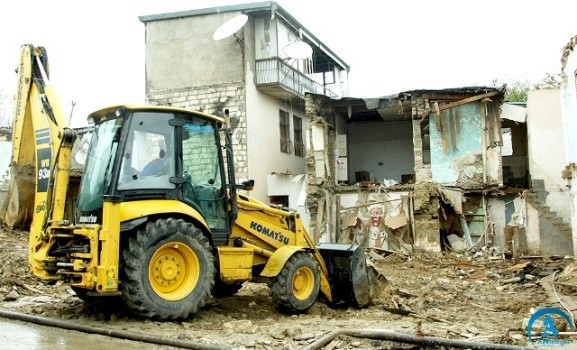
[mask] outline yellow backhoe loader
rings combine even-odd
[[[253,180],[236,185],[230,133],[225,118],[173,107],[117,105],[101,109],[87,116],[93,130],[80,183],[75,191],[70,185],[71,150],[77,133],[68,127],[48,78],[47,54],[43,47],[22,45],[14,123],[10,189],[1,214],[4,224],[15,228],[29,225],[29,264],[33,274],[46,282],[62,281],[67,284],[83,299],[89,301],[118,295],[133,313],[160,321],[186,319],[198,311],[212,294],[216,297],[234,295],[246,281],[267,283],[274,303],[280,311],[288,313],[305,313],[320,296],[330,305],[367,306],[370,302],[373,272],[366,264],[363,248],[353,245],[315,244],[308,235],[297,211],[262,203],[239,192],[253,187]]]

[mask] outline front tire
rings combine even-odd
[[[140,230],[136,236],[129,239],[127,248],[123,251],[124,264],[122,270],[120,287],[125,303],[132,312],[143,317],[161,320],[175,320],[186,319],[197,312],[206,302],[214,285],[215,275],[214,258],[209,241],[197,227],[181,219],[167,218],[148,223],[145,228]]]
[[[315,259],[305,252],[300,251],[292,255],[285,264],[280,273],[274,279],[271,286],[271,295],[274,303],[280,311],[291,314],[304,313],[314,304],[318,297],[320,286],[320,269],[318,264]]]

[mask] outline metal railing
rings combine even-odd
[[[292,67],[276,56],[275,58],[256,60],[256,82],[257,86],[263,84],[279,84],[289,89],[302,96],[304,96],[305,92],[310,92],[318,94],[323,94],[330,97],[338,97],[338,95],[323,87],[323,86]]]

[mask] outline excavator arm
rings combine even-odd
[[[17,71],[18,77],[15,99],[12,142],[12,153],[10,167],[10,177],[7,195],[0,211],[0,217],[6,227],[14,229],[24,229],[30,226],[31,244],[37,246],[40,241],[46,241],[45,230],[47,224],[64,220],[64,209],[66,200],[70,163],[70,152],[76,136],[76,132],[68,127],[54,91],[48,80],[48,62],[46,50],[42,47],[36,47],[24,44],[21,48],[21,60]]]

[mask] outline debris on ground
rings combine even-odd
[[[370,262],[381,275],[381,288],[370,306],[362,309],[350,308],[332,308],[319,301],[304,315],[285,315],[276,310],[265,284],[245,283],[235,296],[213,299],[191,319],[184,322],[158,322],[140,319],[121,312],[117,308],[96,311],[83,303],[70,288],[62,284],[46,285],[37,280],[28,270],[27,251],[27,233],[5,230],[0,232],[0,308],[53,318],[72,319],[77,323],[199,341],[234,346],[240,349],[299,349],[336,330],[376,329],[393,331],[407,334],[522,346],[528,344],[523,324],[534,310],[547,306],[576,308],[577,304],[577,267],[572,258],[554,257],[531,257],[511,259],[483,255],[448,253],[441,254],[423,253],[401,254],[379,251],[367,251]],[[376,342],[384,349],[383,341],[343,336],[335,337],[325,349],[374,349]]]

